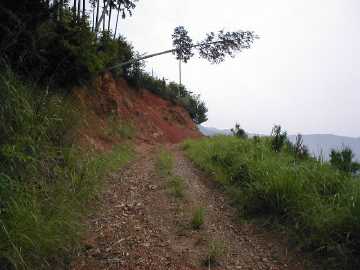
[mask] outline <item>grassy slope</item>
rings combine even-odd
[[[323,256],[323,262],[327,265],[335,268],[354,269],[359,261],[360,235],[360,184],[359,179],[349,177],[335,170],[328,165],[311,159],[303,161],[296,161],[289,153],[275,153],[270,150],[269,142],[263,139],[259,142],[231,137],[220,136],[212,138],[186,142],[183,147],[193,162],[205,171],[214,175],[216,180],[228,191],[242,215],[254,217],[265,217],[272,223],[281,224],[297,242],[302,247]]]
[[[90,210],[89,203],[95,199],[101,190],[103,178],[109,171],[119,169],[133,156],[130,145],[117,145],[108,153],[98,153],[79,149],[76,145],[76,131],[81,125],[82,116],[75,106],[60,96],[48,95],[32,86],[24,84],[17,80],[11,72],[2,72],[0,76],[0,263],[1,269],[48,269],[53,264],[65,265],[67,255],[78,246],[82,230],[81,221]],[[115,123],[112,123],[110,133],[115,137],[113,130],[120,134],[121,128],[114,129]]]

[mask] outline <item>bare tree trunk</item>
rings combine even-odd
[[[63,12],[64,0],[60,0],[59,11],[59,17],[61,23],[63,20]]]
[[[110,10],[109,11],[108,26],[108,30],[110,33],[110,28],[111,20],[112,8],[110,4],[109,8]]]
[[[118,24],[118,22],[120,10],[120,3],[117,10],[116,27],[115,25],[114,40],[116,37],[117,30]]]
[[[80,12],[81,8],[80,3],[81,5],[81,0],[78,0],[77,16],[78,21],[80,21]]]
[[[74,0],[73,3],[73,19],[75,23],[76,20],[76,0]]]
[[[95,25],[94,28],[96,33],[98,31],[97,27],[99,12],[99,3],[100,5],[99,0],[97,0],[97,7],[96,18]]]
[[[53,2],[54,16],[54,20],[57,21],[58,19],[58,4],[57,0],[54,0]]]
[[[94,31],[95,23],[95,7],[93,7],[92,14],[92,33]]]
[[[106,7],[105,2],[107,1],[103,0],[103,11],[105,15],[104,14],[103,25],[103,31],[105,31],[105,25],[106,11]]]
[[[83,0],[83,7],[82,16],[85,21],[86,6],[85,3],[86,5],[85,0]]]
[[[104,5],[106,3],[105,7],[103,8],[100,18],[96,21],[95,30],[96,34],[101,27],[101,23],[103,23],[103,29],[105,29],[105,17],[108,4],[109,3],[104,1]]]

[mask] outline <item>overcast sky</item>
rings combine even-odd
[[[195,41],[203,38],[205,32],[221,30],[253,30],[261,37],[252,48],[243,52],[219,65],[213,65],[195,56],[188,64],[183,64],[183,82],[188,89],[196,93],[200,93],[209,110],[208,121],[204,125],[220,128],[230,128],[238,121],[247,132],[268,134],[274,124],[281,124],[290,134],[299,133],[307,134],[324,133],[360,137],[359,117],[360,113],[360,15],[360,0],[303,0],[299,1],[279,0],[224,0],[220,1],[208,0],[140,0],[132,17],[121,21],[119,29],[139,52],[152,53],[171,48],[171,35],[176,26],[183,25]],[[178,63],[172,55],[164,55],[147,61],[148,70],[154,70],[155,75],[178,81]]]

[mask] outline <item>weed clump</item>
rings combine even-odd
[[[224,242],[220,240],[213,240],[215,239],[211,240],[210,241],[208,245],[207,256],[205,260],[204,259],[204,264],[210,267],[211,266],[217,265],[226,252],[226,247]]]
[[[201,207],[199,207],[194,211],[193,216],[191,221],[191,225],[194,230],[199,230],[204,223],[205,217],[205,209]]]
[[[169,183],[170,193],[176,197],[177,198],[183,198],[185,193],[185,188],[184,181],[180,176],[174,175],[169,178]]]
[[[155,166],[156,166],[157,171],[160,176],[165,177],[169,176],[172,174],[173,164],[173,158],[169,151],[164,150],[166,149],[161,149],[158,155]]]

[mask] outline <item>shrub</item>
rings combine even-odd
[[[272,130],[271,135],[272,140],[271,141],[271,146],[274,152],[280,152],[282,148],[285,144],[287,140],[287,134],[286,132],[282,132],[281,127],[280,125],[275,125]]]
[[[234,137],[235,136],[241,138],[247,138],[247,134],[246,134],[245,130],[240,127],[240,124],[236,123],[235,128],[231,129],[231,131]]]
[[[295,158],[300,159],[305,159],[310,157],[308,148],[303,144],[303,139],[301,134],[298,134],[296,137],[295,142],[293,145],[289,140],[288,143],[288,150],[294,154]]]
[[[355,174],[359,169],[360,168],[359,164],[353,161],[354,155],[352,151],[349,147],[345,147],[345,148],[339,151],[332,149],[330,155],[330,162],[332,166],[343,172],[351,174],[351,173]]]

